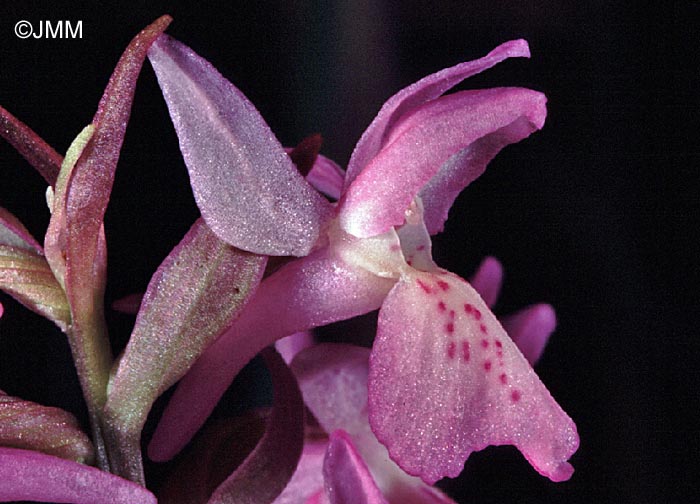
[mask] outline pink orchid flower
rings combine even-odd
[[[371,431],[367,413],[367,388],[369,349],[349,345],[321,344],[309,349],[309,334],[300,333],[277,342],[278,348],[283,341],[288,351],[287,358],[293,359],[292,370],[296,376],[307,406],[322,428],[330,434],[330,441],[311,436],[306,440],[300,461],[292,478],[282,494],[275,500],[275,504],[297,504],[309,502],[336,502],[332,496],[344,489],[354,497],[348,502],[385,502],[406,504],[423,503],[453,503],[451,499],[418,478],[408,475],[395,464]],[[504,319],[504,325],[510,326],[509,335],[534,366],[557,323],[554,312],[550,305],[538,304],[523,309]],[[495,258],[487,257],[481,264],[470,282],[490,307],[495,304],[502,284],[503,268]]]
[[[443,94],[461,81],[508,58],[530,56],[525,41],[506,42],[481,59],[437,72],[400,91],[386,102],[355,148],[343,181],[331,162],[318,162],[316,168],[332,186],[339,203],[331,205],[299,173],[254,106],[206,61],[178,41],[162,35],[148,52],[168,104],[197,202],[205,221],[220,238],[234,246],[259,254],[301,256],[265,279],[234,323],[200,358],[179,385],[148,448],[156,461],[171,458],[194,434],[238,372],[260,350],[282,337],[380,308],[377,334],[370,357],[367,382],[369,425],[390,456],[404,471],[430,484],[445,476],[458,476],[469,454],[490,445],[514,444],[537,471],[555,481],[567,480],[574,471],[567,461],[577,448],[578,438],[573,420],[559,407],[477,291],[468,282],[436,266],[432,259],[430,235],[441,231],[452,203],[462,189],[479,176],[499,150],[541,128],[547,113],[543,94],[522,88],[500,88]],[[354,457],[346,447],[342,458]]]

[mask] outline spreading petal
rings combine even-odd
[[[387,504],[372,477],[366,465],[354,446],[350,437],[345,431],[334,431],[331,435],[324,462],[323,470],[325,486],[331,504]]]
[[[476,60],[462,63],[427,76],[393,95],[382,107],[377,116],[363,134],[354,151],[349,163],[345,185],[346,189],[384,145],[385,138],[402,115],[421,105],[438,97],[462,81],[489,68],[510,57],[530,57],[529,49],[526,40],[513,40],[500,45],[483,58]]]
[[[548,340],[556,326],[556,313],[550,304],[537,304],[523,309],[502,319],[503,327],[531,365],[535,364],[541,356]]]
[[[40,451],[47,454],[82,463],[91,463],[94,458],[94,450],[89,439],[80,428],[78,422],[73,415],[59,408],[44,406],[7,395],[0,390],[0,446],[26,449]]]
[[[134,293],[123,297],[116,300],[112,303],[112,309],[118,312],[129,315],[136,315],[140,308],[143,299],[144,293]]]
[[[4,108],[0,106],[0,135],[8,141],[45,179],[48,184],[52,186],[54,185],[59,172],[62,161],[62,156],[58,153],[24,123],[15,117]]]
[[[289,263],[263,281],[240,316],[229,329],[208,348],[180,383],[163,416],[149,447],[149,456],[156,461],[168,460],[184,446],[202,424],[239,371],[263,348],[288,335],[369,312],[378,308],[395,281],[378,277],[360,269],[351,267],[322,249],[307,257]]]
[[[214,492],[207,504],[223,504],[235,502],[245,502],[265,504],[273,502],[286,486],[294,473],[302,451],[304,439],[304,411],[302,398],[293,375],[278,353],[270,348],[262,353],[272,378],[274,392],[274,407],[265,433],[257,446],[240,466]]]
[[[289,366],[296,355],[305,349],[314,345],[314,337],[312,331],[303,331],[285,337],[275,342],[275,347],[285,361]]]
[[[324,222],[330,217],[332,210],[328,202],[305,181],[259,113],[243,94],[228,81],[209,63],[180,42],[163,35],[149,51],[149,58],[155,70],[177,132],[183,157],[188,168],[195,198],[205,221],[222,240],[244,250],[267,255],[307,255],[317,240]]]
[[[503,268],[499,260],[493,257],[485,257],[482,261],[477,270],[469,282],[474,290],[480,295],[488,307],[492,308],[495,304],[497,300],[502,286],[503,278]]]
[[[305,179],[317,190],[335,200],[339,199],[341,194],[345,173],[340,166],[330,159],[320,154],[316,160],[312,168]]]
[[[37,452],[10,448],[0,448],[0,502],[28,501],[84,504],[156,504],[156,498],[146,489],[136,484],[113,475],[85,465]]]
[[[140,450],[140,434],[154,400],[184,375],[203,350],[228,326],[240,312],[262,277],[266,262],[265,257],[238,250],[222,241],[199,219],[163,262],[152,278],[143,299],[131,338],[111,382],[104,415],[112,433],[119,438],[113,445],[120,447],[119,453],[110,453],[112,466],[122,475],[136,481],[144,481]]]
[[[433,275],[425,273],[404,278],[392,289],[380,311],[378,332],[370,362],[369,383],[369,417],[374,433],[387,448],[392,458],[406,471],[432,483],[445,476],[457,477],[470,453],[490,445],[512,444],[518,448],[537,471],[555,481],[567,480],[574,471],[567,461],[577,448],[578,440],[575,425],[554,400],[480,297],[466,282],[450,274]]]
[[[461,188],[483,172],[485,166],[483,150],[493,153],[492,144],[502,146],[525,137],[533,131],[542,127],[546,113],[546,98],[541,93],[521,88],[494,88],[485,90],[459,92],[445,96],[404,114],[392,130],[385,143],[385,147],[375,156],[347,189],[341,201],[339,214],[341,225],[347,232],[360,237],[374,236],[403,223],[404,213],[414,198],[453,156],[466,149],[476,150],[478,163],[459,163],[448,170],[450,192],[457,186]],[[426,208],[433,204],[429,190]],[[452,182],[452,178],[459,179],[455,186]]]

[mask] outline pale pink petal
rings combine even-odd
[[[500,45],[483,58],[476,60],[462,63],[427,76],[393,95],[382,107],[377,116],[363,134],[354,151],[349,163],[345,185],[346,189],[357,176],[369,163],[374,156],[382,149],[386,136],[402,115],[421,105],[438,97],[462,81],[489,68],[510,57],[530,57],[529,49],[526,40],[513,40]]]
[[[0,501],[5,502],[29,500],[43,502],[84,504],[156,504],[156,498],[146,489],[134,483],[89,466],[37,452],[10,448],[0,448]]]
[[[295,472],[285,489],[275,500],[273,504],[299,504],[307,502],[311,499],[316,498],[317,494],[325,494],[323,487],[323,464],[327,443],[326,441],[307,441],[304,445],[303,451]]]
[[[145,293],[134,293],[123,297],[116,300],[112,303],[112,309],[118,312],[130,315],[135,315],[138,313],[144,294]]]
[[[324,462],[323,470],[326,492],[332,504],[387,504],[372,477],[365,463],[353,445],[352,440],[348,434],[340,429],[331,434]]]
[[[460,473],[469,454],[490,445],[513,444],[519,449],[537,471],[555,481],[567,480],[574,470],[567,461],[578,447],[578,437],[574,423],[554,400],[478,294],[464,281],[448,273],[437,275],[425,273],[405,278],[394,287],[380,310],[378,331],[370,361],[369,382],[369,419],[376,437],[387,447],[392,458],[406,471],[432,483],[445,476],[455,477]]]
[[[546,98],[541,93],[521,88],[495,88],[485,90],[465,91],[445,96],[406,113],[393,128],[384,147],[371,161],[346,190],[340,204],[340,222],[344,230],[358,237],[374,236],[403,223],[405,211],[418,193],[454,155],[480,141],[490,144],[485,138],[494,134],[498,144],[502,146],[501,138],[512,141],[542,127],[546,113]],[[473,175],[482,173],[478,171],[460,180],[459,185]]]
[[[49,185],[54,185],[60,169],[63,158],[29,127],[6,110],[0,106],[0,134],[41,174]]]
[[[370,428],[367,415],[367,385],[369,349],[345,344],[319,344],[300,353],[293,362],[292,369],[297,377],[306,404],[325,431],[330,432],[341,429],[347,432],[369,469],[380,490],[389,501],[403,504],[446,503],[453,502],[438,490],[427,485],[420,479],[407,474],[390,459],[385,447],[379,443]]]
[[[282,492],[289,482],[293,475],[301,454],[304,442],[304,407],[301,395],[293,375],[278,353],[272,349],[267,349],[262,353],[272,379],[274,399],[274,406],[265,433],[256,447],[245,460],[213,493],[207,504],[224,504],[236,502],[247,503],[264,503],[273,502]]]
[[[205,221],[222,240],[244,250],[267,255],[307,255],[315,244],[324,223],[331,215],[331,205],[305,181],[259,113],[243,94],[228,81],[209,63],[186,46],[168,36],[162,36],[149,50],[149,58],[155,70],[177,132],[183,157],[188,168],[195,198]]]
[[[502,286],[503,278],[503,268],[500,262],[495,258],[490,256],[483,259],[477,270],[469,282],[482,298],[490,309],[494,306],[498,298]]]
[[[208,348],[180,383],[165,412],[149,446],[149,456],[156,461],[168,460],[181,449],[201,426],[233,379],[248,361],[263,348],[290,334],[362,314],[378,308],[395,281],[379,277],[360,269],[352,268],[323,249],[305,258],[291,262],[263,281],[249,303],[231,327]]]
[[[503,326],[510,337],[530,363],[532,366],[538,361],[542,354],[549,338],[556,326],[556,313],[550,304],[537,304],[523,309],[502,319]]]
[[[298,353],[307,348],[313,346],[314,342],[314,337],[312,331],[302,331],[283,338],[275,342],[275,347],[287,364],[290,365],[294,358]]]
[[[134,481],[144,481],[140,447],[140,436],[153,402],[184,375],[197,358],[232,322],[240,313],[262,278],[267,258],[239,250],[220,240],[200,217],[192,226],[186,235],[161,264],[149,283],[140,308],[130,340],[116,368],[112,372],[107,400],[104,410],[104,423],[110,427],[107,435],[114,437],[109,463],[114,471]]]
[[[0,303],[0,316],[1,318],[4,312],[4,309],[2,303]]]
[[[94,462],[94,450],[92,444],[87,436],[81,429],[75,417],[69,413],[59,408],[45,406],[8,395],[0,390],[0,446],[34,450],[66,459],[88,464]]]

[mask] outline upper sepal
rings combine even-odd
[[[352,154],[348,167],[345,183],[346,189],[385,145],[387,136],[394,126],[404,114],[424,104],[437,98],[460,82],[493,66],[508,58],[515,57],[530,57],[528,43],[521,39],[507,42],[502,44],[482,58],[472,61],[464,62],[429,75],[401,90],[385,102],[378,114],[363,134]]]
[[[154,68],[178,136],[182,153],[189,172],[195,199],[205,221],[222,240],[244,250],[265,255],[307,255],[313,247],[332,211],[330,204],[306,182],[259,113],[248,99],[210,64],[186,46],[167,36],[161,36],[149,51],[149,58]]]

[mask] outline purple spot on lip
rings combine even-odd
[[[487,340],[482,338],[481,343],[482,348],[488,348],[489,344]]]
[[[425,293],[430,294],[432,293],[432,291],[431,287],[418,278],[416,281],[421,288]]]
[[[441,300],[438,304],[438,307],[439,311],[444,312],[446,310],[446,306],[444,302],[442,301]]]
[[[501,373],[503,374],[500,374],[499,378],[501,382],[501,383],[505,385],[507,382],[507,375],[505,373]]]
[[[486,325],[482,323],[481,325],[480,323],[480,331],[485,334],[487,334],[488,333]]]
[[[467,341],[463,341],[462,344],[462,356],[464,361],[467,362],[470,360],[470,349],[469,342]]]
[[[416,249],[417,251],[421,251],[425,250],[425,245],[419,245]]]
[[[454,333],[454,325],[452,322],[448,322],[446,326],[446,331],[450,334]]]
[[[484,362],[484,370],[488,372],[491,369],[492,365],[491,361],[489,360],[488,360]]]
[[[442,280],[439,280],[437,283],[441,290],[442,289],[443,291],[447,291],[449,288],[450,287],[448,283]]]
[[[517,402],[520,400],[521,396],[520,392],[516,390],[513,390],[511,394],[511,399],[513,402]]]
[[[453,341],[451,342],[450,342],[447,348],[447,354],[450,359],[454,359],[456,352],[456,345],[454,341]]]

